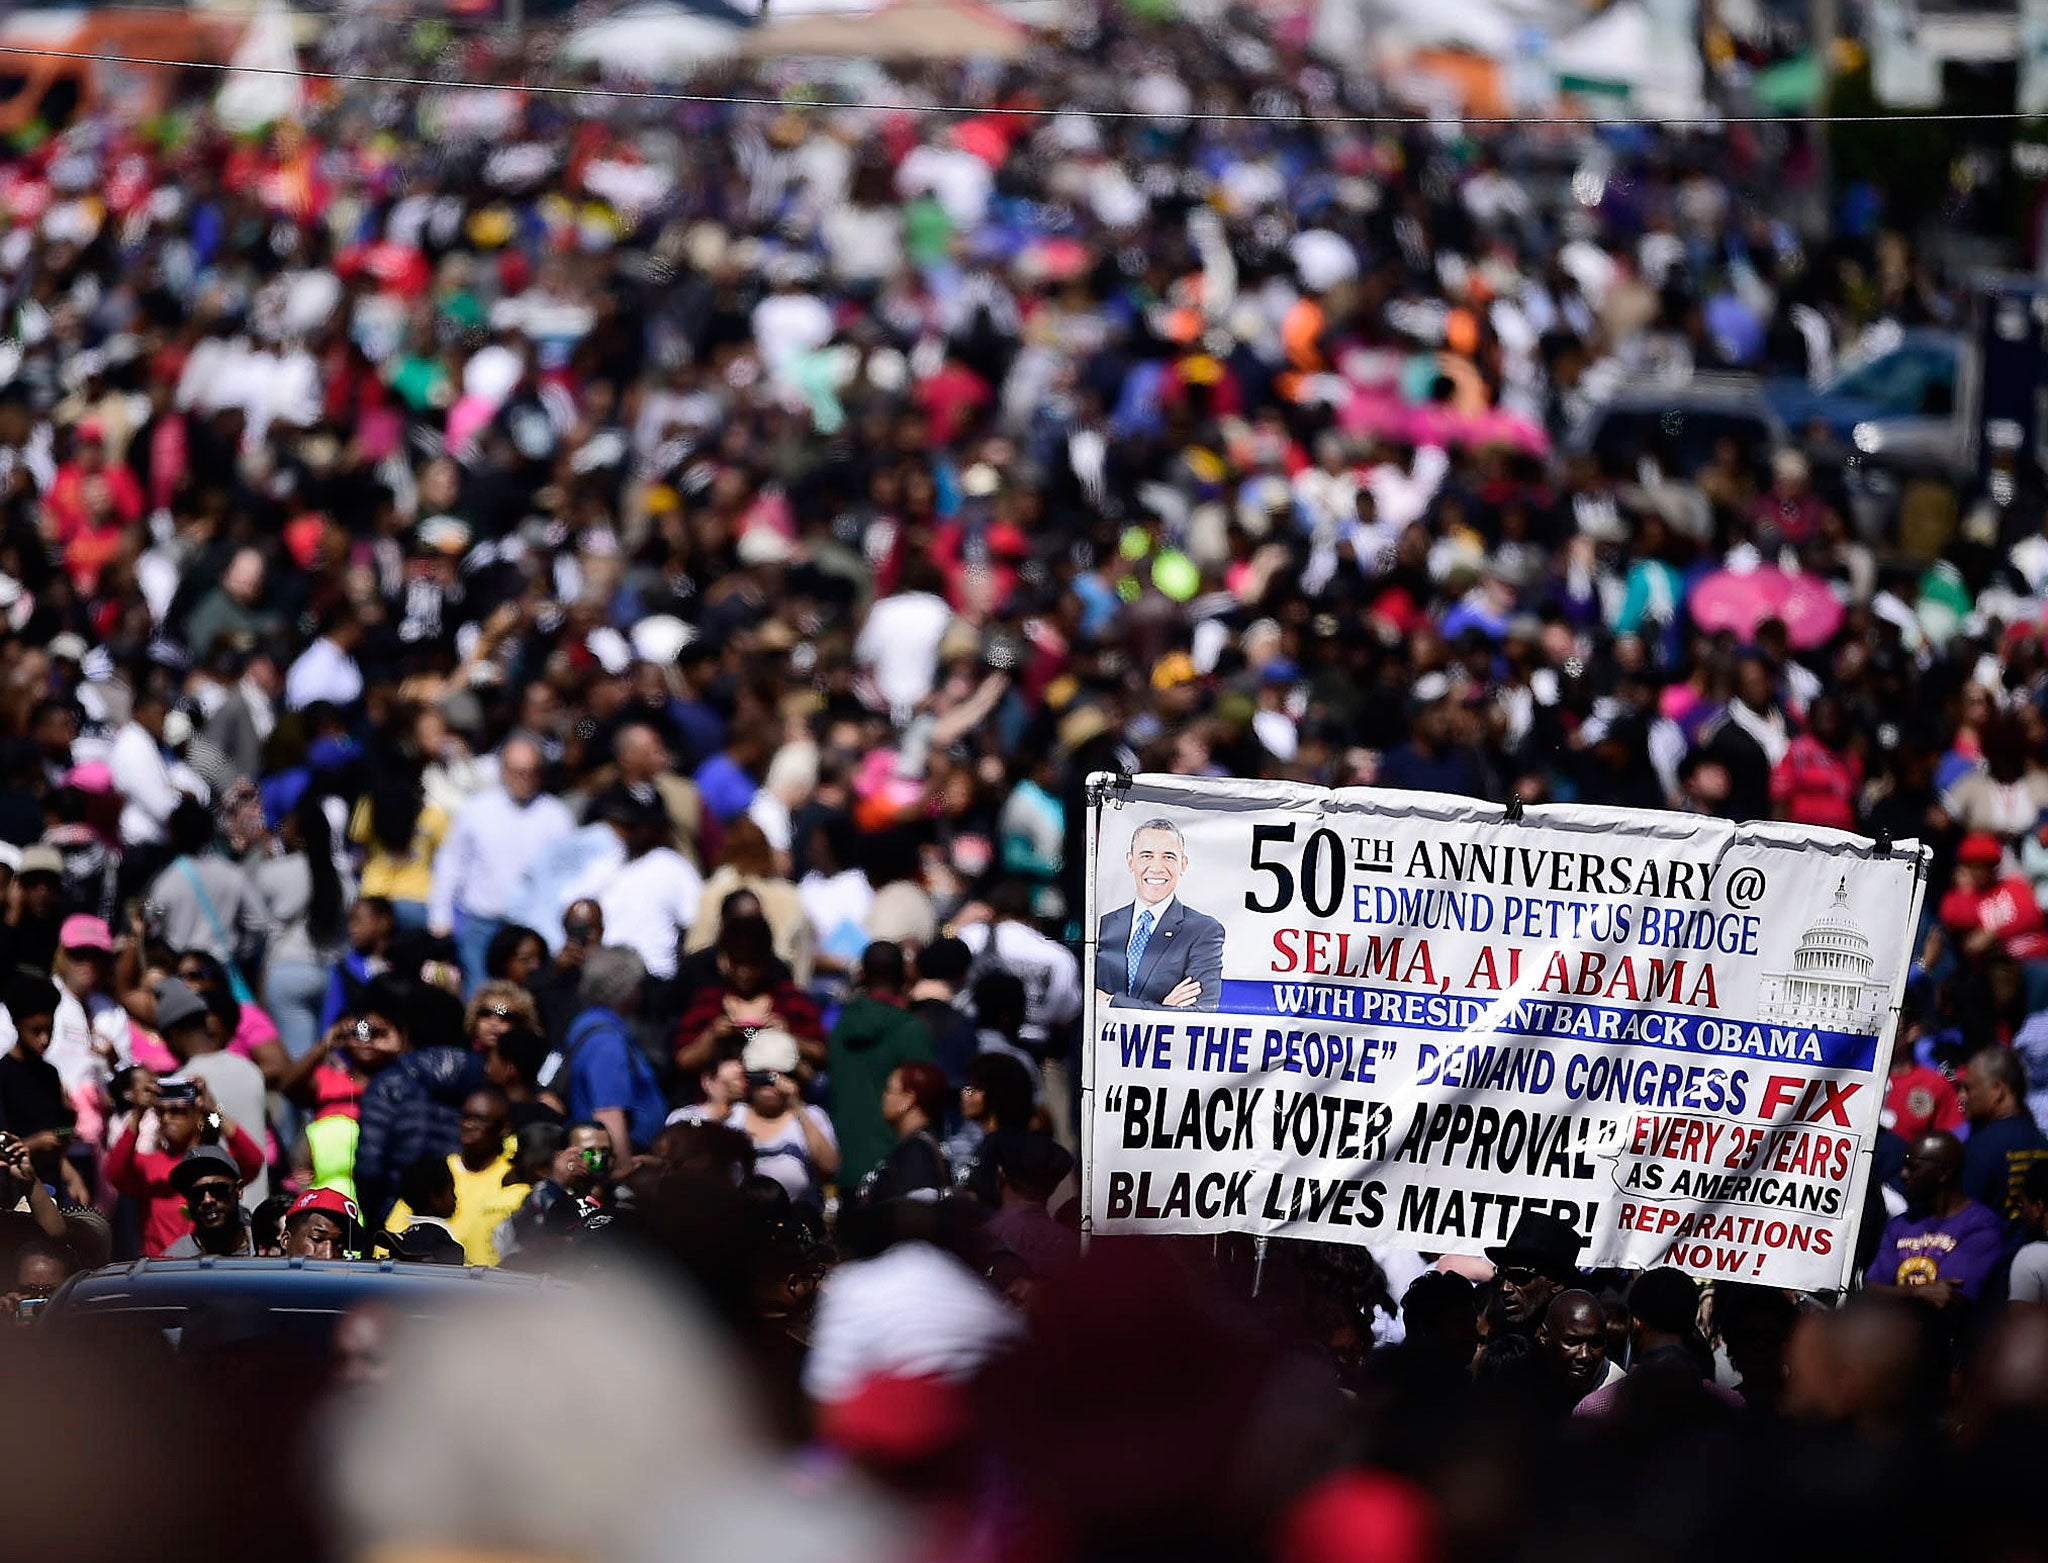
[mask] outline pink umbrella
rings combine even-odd
[[[1425,403],[1407,407],[1402,435],[1410,444],[1445,446],[1456,442],[1461,419],[1450,407],[1438,403]]]
[[[1405,428],[1407,409],[1397,394],[1387,391],[1361,389],[1351,396],[1337,414],[1340,430],[1349,435],[1378,437],[1400,434]]]
[[[1445,403],[1407,403],[1393,389],[1358,388],[1338,412],[1339,429],[1352,436],[1395,438],[1415,444],[1457,445],[1471,447],[1502,446],[1537,456],[1547,455],[1551,443],[1542,428],[1496,407],[1475,414],[1461,412]]]
[[[1461,438],[1464,444],[1477,447],[1502,446],[1531,455],[1542,456],[1549,454],[1550,441],[1546,432],[1535,424],[1495,407],[1468,420]]]
[[[1766,619],[1777,618],[1785,624],[1791,645],[1804,650],[1823,644],[1837,632],[1843,619],[1842,604],[1823,580],[1807,574],[1790,575],[1773,566],[1764,566],[1749,572],[1720,571],[1700,581],[1690,593],[1689,608],[1695,624],[1714,633],[1725,629],[1747,640]]]

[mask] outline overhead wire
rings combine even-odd
[[[971,117],[1045,118],[1062,111],[1059,106],[932,104],[737,94],[700,93],[640,88],[474,80],[162,58],[0,43],[0,55],[68,60],[134,67],[288,76],[335,83],[429,89],[498,91],[712,106],[950,114]],[[1900,115],[1871,114],[1709,115],[1674,116],[1452,115],[1442,117],[1460,126],[1601,128],[1623,126],[1709,131],[1748,125],[1813,126],[2008,123],[2044,118],[2016,111],[1935,112]],[[1075,107],[1074,111],[1097,119],[1119,121],[1349,125],[1386,128],[1428,126],[1439,121],[1428,113],[1395,114],[1235,112],[1189,109],[1183,112]]]

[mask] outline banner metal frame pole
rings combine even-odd
[[[1079,1245],[1084,1258],[1092,1242],[1095,1183],[1096,1039],[1099,1022],[1094,971],[1099,942],[1096,910],[1098,849],[1102,810],[1111,797],[1130,787],[1129,778],[1113,772],[1092,773],[1086,781],[1087,814],[1085,835],[1084,904],[1081,910],[1081,972],[1084,996],[1080,1104],[1080,1172],[1082,1207]]]
[[[1856,1276],[1856,1256],[1862,1240],[1865,1206],[1874,1169],[1877,1135],[1869,1136],[1858,1158],[1858,1171],[1849,1188],[1850,1211],[1846,1211],[1841,1275],[1835,1294],[1838,1301],[1846,1296]],[[1896,1046],[1905,991],[1917,956],[1917,946],[1909,946],[1894,984],[1885,1020],[1877,1039],[1872,1068],[1873,1083],[1880,1093],[1892,1051]],[[1913,860],[1913,883],[1909,893],[1912,912],[1908,940],[1918,938],[1920,921],[1925,912],[1926,881],[1932,858],[1932,848],[1922,841]],[[1890,857],[1894,849],[1889,833],[1881,833],[1869,857]]]

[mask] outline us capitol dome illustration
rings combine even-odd
[[[1888,997],[1886,985],[1872,980],[1874,961],[1868,937],[1847,914],[1846,876],[1839,882],[1832,906],[1806,930],[1795,950],[1791,972],[1769,973],[1763,978],[1761,1021],[1821,1030],[1866,1035],[1878,1033]]]

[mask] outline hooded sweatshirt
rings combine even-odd
[[[841,1189],[852,1188],[887,1155],[896,1138],[881,1115],[880,1099],[890,1073],[903,1063],[934,1060],[934,1043],[927,1025],[898,1004],[862,994],[845,1003],[829,1036],[832,1120],[843,1158],[837,1181]]]

